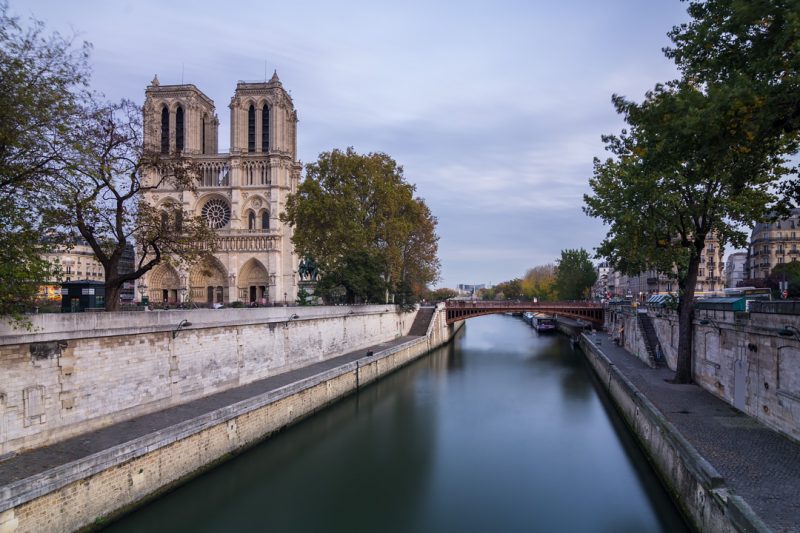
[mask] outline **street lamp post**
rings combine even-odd
[[[141,303],[143,306],[147,306],[149,302],[148,300],[147,291],[148,285],[147,287],[146,283],[143,282],[139,284],[138,288],[140,292],[140,299]]]

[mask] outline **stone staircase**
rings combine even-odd
[[[430,322],[436,309],[435,307],[421,307],[418,311],[414,321],[410,329],[409,334],[411,336],[426,336]]]
[[[663,354],[663,350],[660,345],[652,320],[646,313],[637,313],[638,325],[644,339],[650,362],[652,367],[663,366],[666,364]]]

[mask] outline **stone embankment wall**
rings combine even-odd
[[[72,531],[86,527],[184,480],[224,459],[227,455],[252,445],[280,429],[297,421],[330,403],[387,374],[449,341],[463,322],[447,327],[444,309],[440,304],[430,321],[426,336],[414,338],[392,347],[268,392],[213,411],[180,424],[166,428],[0,488],[0,531]],[[413,315],[403,315],[399,324],[410,324]]]
[[[606,314],[606,328],[616,342],[621,342],[624,348],[648,365],[652,364],[647,351],[646,347],[644,334],[639,326],[636,309],[627,306]]]
[[[705,389],[768,426],[796,440],[800,440],[800,333],[800,316],[771,313],[735,313],[731,311],[712,311],[699,309],[695,314],[693,346],[694,380]],[[672,311],[651,309],[650,314],[669,368],[675,369],[678,343],[678,316]],[[627,312],[616,313],[617,323],[625,323],[626,332],[637,325]],[[626,338],[626,346],[633,353],[637,353],[630,348]],[[609,319],[613,325],[613,315]]]
[[[146,313],[88,313],[40,315],[33,317],[33,331],[15,330],[3,323],[0,329],[0,455],[45,445],[111,424],[222,391],[407,334],[416,314],[399,312],[393,306],[382,306],[234,309],[150,312]],[[188,320],[192,324],[176,331],[182,320]]]
[[[602,384],[607,390],[630,428],[650,457],[651,461],[662,477],[676,494],[676,499],[698,531],[732,532],[743,531],[764,531],[763,524],[741,497],[731,493],[721,475],[684,439],[680,433],[658,410],[616,367],[602,352],[602,347],[593,336],[583,334],[580,345]]]

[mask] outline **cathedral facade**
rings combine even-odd
[[[192,84],[161,85],[156,77],[147,88],[144,109],[145,144],[151,149],[160,151],[165,157],[177,153],[194,162],[199,173],[196,191],[180,191],[163,185],[145,194],[144,201],[165,211],[179,204],[185,212],[201,217],[216,231],[218,242],[213,258],[194,265],[160,263],[144,277],[144,292],[153,303],[175,303],[186,301],[198,304],[229,304],[237,301],[247,304],[279,304],[293,302],[297,295],[297,261],[291,241],[292,228],[281,223],[279,217],[284,208],[287,196],[296,191],[301,169],[296,150],[297,115],[290,97],[276,75],[266,82],[239,82],[229,105],[231,117],[230,153],[218,153],[218,119],[213,101]]]

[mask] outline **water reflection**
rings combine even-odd
[[[445,531],[682,531],[683,523],[615,414],[596,393],[588,366],[563,336],[539,336],[522,321],[504,315],[471,319],[456,342],[409,366],[265,442],[112,525],[115,531]]]

